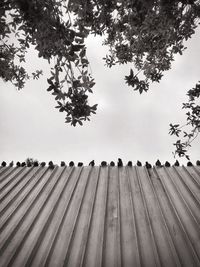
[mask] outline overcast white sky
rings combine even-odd
[[[161,82],[152,86],[148,92],[140,95],[125,84],[124,76],[129,74],[130,66],[118,66],[111,69],[106,68],[102,59],[105,54],[106,48],[101,46],[101,38],[89,38],[87,51],[96,83],[93,94],[90,98],[90,103],[99,104],[97,114],[92,116],[91,121],[81,126],[74,127],[64,123],[64,114],[60,113],[55,109],[56,103],[52,95],[47,92],[46,73],[39,81],[29,81],[23,90],[17,91],[11,84],[0,81],[0,161],[24,161],[28,156],[41,161],[48,161],[53,160],[56,164],[63,160],[67,163],[72,160],[76,162],[81,161],[88,164],[93,158],[98,165],[103,160],[116,162],[119,156],[125,163],[129,160],[154,163],[158,158],[163,162],[167,160],[174,164],[172,152],[174,150],[173,143],[176,139],[172,138],[168,133],[169,129],[169,123],[180,123],[185,121],[184,110],[181,110],[182,103],[187,101],[186,92],[200,80],[200,28],[193,38],[187,42],[187,49],[183,56],[177,56],[171,70],[166,72]],[[43,60],[39,60],[33,49],[28,56],[28,67],[31,71],[42,68],[48,73],[48,66]],[[194,142],[190,151],[191,161],[195,162],[200,156],[200,137]],[[185,160],[178,159],[182,164]]]

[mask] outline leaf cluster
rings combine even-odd
[[[175,156],[176,154],[181,157],[185,156],[189,160],[189,156],[185,153],[187,153],[189,147],[191,147],[191,143],[196,139],[199,134],[200,130],[200,106],[198,103],[199,98],[200,94],[200,81],[199,81],[194,88],[190,89],[187,94],[189,99],[187,103],[183,103],[183,104],[182,108],[187,110],[186,115],[187,124],[181,126],[178,124],[170,124],[170,128],[169,133],[171,135],[175,135],[178,137],[182,134],[182,138],[178,140],[174,143],[175,149],[175,154],[174,152]],[[191,126],[190,130],[188,130],[188,126]]]

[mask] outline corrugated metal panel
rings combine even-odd
[[[109,166],[105,167],[57,167],[53,169],[41,167],[0,167],[0,266],[4,267],[9,266],[84,266],[91,267],[106,266],[110,267],[123,266],[200,266],[200,166],[182,167],[155,167],[151,169],[136,166],[114,167]]]

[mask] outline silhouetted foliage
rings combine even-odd
[[[169,133],[172,135],[176,135],[178,138],[181,134],[182,138],[177,140],[174,144],[176,148],[175,151],[175,156],[176,154],[180,157],[181,157],[185,156],[189,161],[189,155],[186,154],[188,149],[188,147],[190,147],[192,142],[196,139],[199,134],[200,130],[200,106],[197,101],[199,100],[200,94],[200,81],[199,81],[194,88],[190,89],[187,93],[189,99],[187,103],[183,103],[183,104],[182,108],[187,110],[186,114],[186,118],[187,122],[185,125],[174,124],[170,124],[170,129]],[[190,127],[189,129],[187,128]],[[183,141],[180,140],[182,139]]]
[[[109,46],[109,52],[104,58],[106,66],[111,67],[117,64],[132,63],[134,68],[125,77],[125,82],[140,94],[149,90],[150,83],[159,82],[165,71],[169,70],[176,54],[182,54],[186,48],[184,42],[190,38],[194,33],[200,17],[200,6],[198,0],[179,0],[169,1],[137,0],[117,1],[89,0],[85,1],[81,0],[72,1],[62,0],[48,0],[44,1],[26,0],[1,0],[0,35],[1,42],[0,47],[0,76],[3,80],[12,82],[18,89],[22,89],[29,78],[38,79],[42,74],[42,70],[37,70],[30,75],[25,69],[26,53],[32,44],[37,51],[39,56],[47,60],[50,66],[50,76],[47,80],[48,86],[47,90],[54,96],[57,103],[56,109],[66,114],[66,122],[74,126],[78,124],[82,125],[83,121],[90,120],[90,116],[96,113],[97,105],[89,105],[88,98],[95,84],[88,67],[89,63],[87,58],[85,41],[89,34],[105,36],[103,44]],[[185,107],[191,111],[187,115],[188,122],[193,128],[190,134],[185,132],[188,142],[177,141],[175,154],[188,157],[185,153],[196,133],[199,133],[199,106],[192,105],[194,99],[189,101]],[[180,134],[179,125],[174,128],[171,124],[170,134]],[[190,90],[189,97],[199,97],[199,93]]]

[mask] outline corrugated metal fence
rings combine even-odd
[[[151,169],[136,166],[114,167],[109,166],[101,167],[60,167],[56,166],[53,170],[47,167],[0,167],[0,266],[4,267],[9,266],[88,266],[106,266],[110,267],[125,266],[187,266],[200,266],[200,166],[186,167],[182,166],[164,167],[155,167]]]

